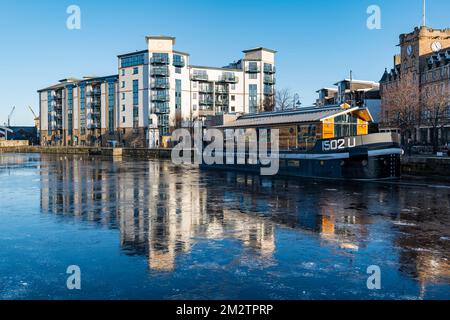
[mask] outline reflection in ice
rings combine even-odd
[[[175,167],[168,161],[113,161],[72,156],[63,158],[43,155],[38,159],[21,155],[17,156],[0,156],[0,174],[19,175],[19,169],[11,168],[11,164],[21,162],[22,166],[38,172],[40,179],[40,210],[45,217],[59,217],[58,224],[92,225],[99,229],[120,232],[120,251],[128,260],[111,257],[112,261],[128,264],[135,258],[145,258],[149,278],[141,278],[139,298],[151,297],[162,298],[319,298],[449,298],[450,278],[450,216],[450,191],[444,188],[430,189],[405,184],[351,183],[304,180],[267,179],[245,174],[224,172],[203,172],[191,167]],[[365,287],[367,265],[380,265],[384,273],[384,292],[369,292]],[[134,264],[123,281],[132,281],[133,271],[141,270]],[[111,248],[114,244],[98,237],[104,248]],[[148,286],[157,286],[161,293],[149,291]],[[81,238],[88,233],[82,229],[78,234]],[[97,259],[105,259],[99,250]]]

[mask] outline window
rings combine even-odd
[[[235,101],[235,97],[236,99],[235,95],[231,95],[231,101]]]
[[[344,114],[346,115],[339,116],[335,118],[335,137],[339,137],[356,136],[357,134],[357,118],[349,114]]]
[[[196,100],[197,98],[197,93],[193,93],[193,99]]]
[[[114,132],[115,122],[114,116],[115,102],[115,84],[114,80],[109,80],[108,83],[108,124],[109,132],[112,133]]]
[[[134,55],[121,58],[121,66],[122,68],[126,68],[144,64],[144,60],[145,60],[144,54],[140,54],[138,55]]]
[[[139,104],[139,81],[137,80],[133,80],[133,105],[135,106]]]
[[[256,113],[257,111],[257,85],[253,84],[250,84],[249,87],[249,112],[252,113]]]
[[[182,96],[182,84],[181,80],[177,79],[176,80],[176,87],[175,98],[176,96],[175,107],[177,109],[181,109],[181,105],[182,101],[181,102]]]
[[[231,84],[231,90],[236,90],[236,85],[235,84]]]
[[[122,105],[122,112],[125,112],[126,108],[125,105]]]
[[[193,111],[197,111],[197,106],[195,103],[193,106]]]
[[[136,67],[134,68],[133,69],[133,74],[136,75],[139,73],[139,69],[140,68]]]
[[[68,129],[69,135],[72,135],[73,125],[73,88],[72,86],[68,86],[67,88],[68,102],[68,120],[67,118],[68,124]]]
[[[173,65],[176,67],[181,68],[185,66],[184,57],[180,55],[176,54],[174,55],[173,56]]]
[[[122,81],[121,87],[124,88],[125,88],[125,81]]]
[[[133,128],[137,128],[139,124],[139,81],[137,80],[133,80]]]
[[[197,83],[195,80],[193,83],[193,88],[197,88]]]
[[[85,83],[81,84],[79,89],[80,91],[80,128],[81,134],[84,134],[86,127],[86,115],[85,92]]]
[[[181,71],[182,69],[178,67],[175,68],[175,73],[180,74],[181,74]]]
[[[257,73],[250,73],[249,75],[249,79],[253,79],[251,80],[257,79]]]
[[[122,118],[122,122],[125,123],[126,121],[126,119],[124,115]]]
[[[231,108],[232,113],[233,112],[235,112],[235,107],[233,105]]]
[[[122,93],[122,100],[125,100],[126,95],[124,94],[126,93]]]
[[[123,69],[121,71],[122,76],[125,76],[125,71],[127,70]]]

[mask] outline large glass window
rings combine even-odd
[[[339,116],[335,118],[335,137],[357,136],[357,118],[356,118],[350,114],[344,114],[346,115]]]
[[[53,100],[52,91],[49,90],[47,93],[48,99],[48,134],[51,135],[52,133],[52,123],[53,119],[52,115],[53,109],[52,104]]]
[[[109,132],[112,133],[114,132],[114,116],[115,96],[115,85],[114,81],[110,81],[109,83],[108,81],[108,124]]]
[[[86,126],[86,110],[85,105],[86,107],[85,100],[85,85],[83,82],[80,86],[80,131],[81,135],[83,135],[85,134]]]
[[[144,64],[145,58],[144,54],[141,54],[137,55],[129,56],[121,58],[121,66],[122,68],[126,68]]]
[[[68,86],[67,88],[68,110],[68,129],[68,134],[71,135],[72,135],[73,131],[73,88],[72,86]]]
[[[136,128],[138,127],[139,113],[139,81],[137,80],[133,80],[133,127]]]
[[[249,87],[249,112],[252,113],[256,113],[257,111],[257,85],[255,84],[250,84]]]
[[[176,87],[175,98],[176,96],[175,106],[177,110],[181,109],[182,97],[182,81],[178,79],[176,79]]]

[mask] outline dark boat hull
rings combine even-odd
[[[368,135],[364,140],[359,137],[362,140],[350,147],[346,147],[336,151],[323,152],[322,147],[324,144],[334,140],[323,140],[319,141],[317,146],[310,152],[297,152],[293,151],[280,153],[278,176],[284,176],[332,179],[359,180],[371,180],[398,179],[401,175],[401,158],[402,150],[399,143],[399,138],[391,134],[385,135],[378,134],[376,135]],[[232,164],[223,164],[201,165],[201,169],[209,169],[232,170],[260,174],[261,172],[261,165],[253,165],[248,163],[244,165]]]

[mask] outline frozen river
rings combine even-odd
[[[450,299],[450,186],[443,184],[426,184],[421,182],[381,183],[337,182],[291,179],[263,179],[247,174],[205,171],[190,167],[176,167],[166,161],[116,161],[76,156],[21,155],[9,154],[0,157],[0,299]],[[67,290],[68,266],[78,266],[81,271],[81,290]],[[369,290],[367,284],[369,266],[379,266],[381,289]]]

